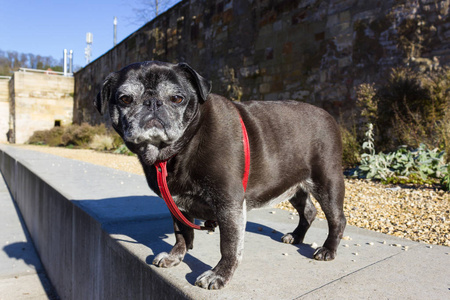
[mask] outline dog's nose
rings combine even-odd
[[[143,102],[144,106],[147,106],[150,110],[155,111],[159,109],[163,104],[163,102],[161,100],[157,99],[148,99]]]

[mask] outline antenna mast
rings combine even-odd
[[[93,38],[93,34],[89,32],[87,33],[86,34],[86,43],[85,54],[86,64],[89,64],[91,60],[92,50]]]
[[[114,32],[113,43],[115,47],[117,43],[117,17],[114,17],[113,26],[114,24]]]

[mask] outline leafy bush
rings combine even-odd
[[[447,154],[447,163],[450,163],[450,104],[446,109],[444,118],[440,121],[438,129],[439,130],[440,142],[440,148],[444,150]]]
[[[355,129],[351,130],[351,131],[342,126],[341,127],[341,132],[343,147],[343,164],[345,168],[355,167],[360,161],[360,146],[357,140]]]
[[[373,125],[369,123],[367,132],[365,133],[366,139],[362,147],[367,153],[361,154],[361,162],[352,175],[362,178],[373,179],[378,179],[388,183],[431,183],[438,179],[444,180],[444,185],[447,181],[442,178],[448,178],[449,165],[445,164],[445,151],[439,151],[437,148],[433,150],[429,150],[425,144],[421,144],[418,148],[412,151],[408,150],[406,146],[401,146],[394,152],[386,154],[381,152],[377,154],[375,150],[374,140]]]
[[[443,68],[433,71],[419,72],[406,68],[395,68],[391,73],[386,83],[376,88],[374,84],[361,84],[357,90],[357,104],[361,111],[362,122],[374,123],[374,129],[377,133],[377,138],[374,142],[381,151],[392,151],[400,145],[408,145],[415,148],[419,147],[423,142],[430,148],[437,148],[448,151],[450,147],[450,113],[448,112],[450,104],[450,68]]]
[[[122,146],[125,146],[123,140],[117,132],[113,130],[112,130],[108,132],[108,136],[110,136],[113,140],[113,148],[115,148],[117,149]]]
[[[369,123],[367,132],[365,133],[366,139],[362,146],[362,150],[367,150],[368,153],[361,154],[361,161],[360,165],[357,169],[355,175],[365,178],[372,179],[385,179],[393,175],[393,173],[389,167],[391,162],[388,156],[381,153],[377,155],[375,151],[374,138],[373,128],[373,124]]]
[[[117,149],[113,151],[113,153],[118,154],[122,154],[130,156],[136,155],[130,151],[126,146],[125,144],[121,144]]]
[[[444,190],[450,191],[450,163],[447,167],[447,168],[446,172],[445,172],[443,177],[442,177],[440,182]]]
[[[29,144],[47,145],[52,146],[59,146],[63,145],[63,143],[61,139],[62,133],[63,135],[64,129],[61,127],[55,127],[49,130],[35,131],[28,141]]]
[[[89,148],[92,149],[101,151],[106,150],[111,150],[113,147],[113,139],[111,136],[105,135],[100,135],[96,134],[94,136],[89,144]]]
[[[104,124],[94,126],[84,123],[80,125],[75,124],[65,127],[55,127],[49,130],[35,131],[33,135],[29,139],[27,143],[32,144],[55,146],[64,146],[70,148],[90,148],[98,150],[109,150],[122,147],[123,143],[121,137],[114,131],[107,129]]]
[[[90,142],[91,142],[95,135],[106,135],[107,131],[106,127],[102,124],[97,126],[92,126],[86,123],[79,125],[72,125],[66,128],[61,138],[64,145],[66,146],[70,144],[83,148],[88,148]]]

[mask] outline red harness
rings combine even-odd
[[[187,219],[181,212],[176,205],[170,193],[167,183],[166,179],[167,175],[167,160],[165,161],[157,161],[154,165],[157,171],[157,180],[161,195],[173,216],[182,223],[187,226],[195,229],[202,230],[213,230],[217,226],[217,222],[209,220],[205,222],[205,226],[201,226],[194,224]],[[242,182],[244,189],[245,193],[248,181],[250,165],[250,149],[248,136],[246,128],[242,118],[240,118],[241,125],[242,129],[243,140],[243,144],[245,156],[245,169]]]

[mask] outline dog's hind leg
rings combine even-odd
[[[297,211],[300,217],[298,226],[293,232],[285,234],[282,238],[282,242],[290,244],[297,244],[302,243],[306,233],[309,228],[314,220],[316,215],[317,211],[314,205],[311,200],[308,192],[301,190],[299,190],[290,201],[290,202],[294,207]]]
[[[159,267],[169,268],[178,265],[183,260],[185,255],[187,251],[193,248],[194,233],[194,229],[188,227],[182,224],[174,217],[174,229],[176,241],[175,244],[169,253],[163,252],[157,255],[153,260],[153,264]],[[195,220],[192,218],[187,218],[192,222]]]
[[[327,219],[329,229],[328,236],[323,246],[318,248],[314,254],[314,258],[317,260],[322,260],[327,261],[335,259],[337,249],[343,234],[346,224],[346,219],[344,215],[343,206],[345,191],[345,187],[342,173],[339,168],[332,174],[328,173],[328,177],[324,178],[319,175],[320,181],[315,181],[323,183],[317,185],[313,195],[318,201]]]

